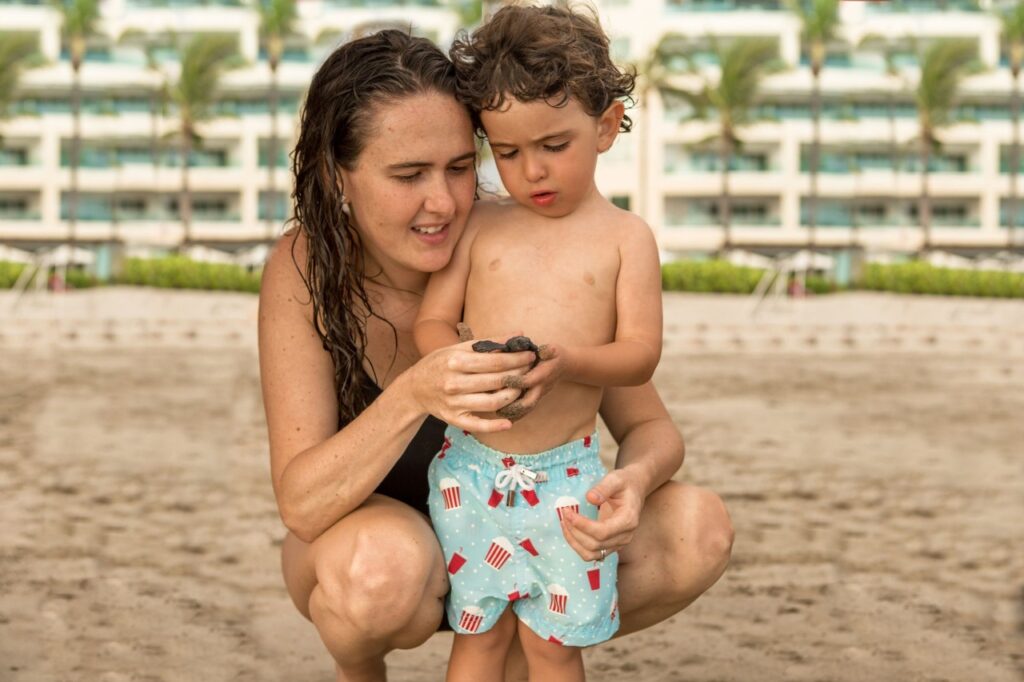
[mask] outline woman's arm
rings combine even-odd
[[[507,420],[484,420],[472,414],[497,410],[518,395],[513,389],[500,390],[504,373],[529,365],[533,354],[477,354],[459,347],[444,349],[424,358],[394,380],[368,408],[341,431],[337,429],[338,414],[332,361],[313,327],[311,302],[296,263],[305,264],[305,242],[301,234],[283,237],[272,254],[264,270],[260,296],[259,339],[261,379],[270,443],[272,481],[282,520],[295,535],[308,543],[365,501],[396,462],[428,413],[465,428],[488,432],[512,426]],[[295,262],[291,254],[295,242]]]
[[[639,522],[641,511],[649,494],[669,480],[682,464],[685,452],[683,440],[653,385],[648,383],[638,387],[607,388],[600,409],[601,415],[619,446],[615,469],[610,472],[587,493],[588,502],[602,507],[598,520],[594,521],[578,515],[563,515],[563,533],[570,544],[585,561],[602,559],[601,548],[610,553],[628,545]]]

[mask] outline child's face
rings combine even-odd
[[[504,109],[481,112],[481,118],[503,183],[513,199],[537,213],[549,217],[562,217],[570,214],[586,200],[596,194],[594,176],[598,154],[608,149],[615,138],[621,113],[621,104],[617,103],[599,117],[590,116],[573,97],[561,108],[540,100],[526,103],[510,98]]]

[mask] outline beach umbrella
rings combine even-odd
[[[230,253],[202,245],[197,244],[193,244],[183,249],[183,254],[192,261],[222,264],[235,264],[235,257]]]
[[[791,271],[811,270],[818,271],[831,271],[834,267],[834,258],[824,254],[814,252],[804,249],[793,254],[785,258],[782,262],[781,269]]]
[[[941,268],[962,269],[973,269],[976,264],[971,259],[951,253],[943,251],[933,251],[928,253],[925,259],[930,265]]]
[[[67,244],[63,244],[51,250],[42,253],[41,265],[45,267],[58,265],[65,266],[71,266],[78,265],[89,266],[93,264],[95,260],[95,254],[91,251],[87,249],[79,247],[73,247]]]
[[[734,265],[744,267],[766,270],[771,269],[775,267],[775,262],[772,258],[752,252],[743,250],[732,250],[725,255],[725,260]]]
[[[30,252],[10,247],[0,244],[0,262],[8,262],[28,264],[34,262],[34,255]]]
[[[270,250],[267,244],[258,244],[258,245],[240,252],[235,256],[234,262],[246,268],[258,268],[264,266]]]

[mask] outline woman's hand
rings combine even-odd
[[[490,419],[481,417],[476,413],[489,413],[507,405],[520,395],[520,390],[507,386],[507,376],[520,374],[526,371],[534,360],[534,352],[510,353],[478,353],[471,350],[472,342],[467,341],[434,351],[421,359],[409,369],[413,396],[423,410],[455,427],[476,433],[487,433],[510,429],[513,423],[507,419]],[[493,339],[502,342],[506,339]]]
[[[563,534],[570,546],[586,561],[602,560],[605,556],[621,549],[630,543],[639,524],[640,516],[646,498],[644,486],[622,469],[616,469],[610,472],[587,493],[586,500],[600,508],[597,521],[571,512],[563,514],[561,525]]]

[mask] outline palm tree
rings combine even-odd
[[[37,39],[32,34],[14,33],[0,33],[0,119],[5,118],[18,86],[21,71],[38,59]]]
[[[239,59],[235,37],[224,35],[201,35],[191,40],[182,52],[180,76],[170,91],[170,95],[178,110],[180,125],[178,132],[182,180],[179,201],[179,214],[183,227],[182,249],[191,243],[191,197],[189,187],[189,159],[194,145],[201,141],[197,131],[197,124],[210,117],[220,76],[224,69],[236,66]]]
[[[977,44],[971,39],[941,39],[931,45],[920,60],[921,66],[920,80],[915,94],[919,124],[918,142],[922,179],[918,210],[922,233],[921,253],[925,253],[931,249],[931,208],[928,183],[931,158],[939,146],[937,134],[940,128],[950,123],[950,115],[954,106],[960,84],[977,58]]]
[[[1011,249],[1015,246],[1014,233],[1016,222],[1018,201],[1017,190],[1017,181],[1021,163],[1020,146],[1020,75],[1024,58],[1024,2],[1018,2],[1009,9],[1000,14],[1003,38],[1008,47],[1010,69],[1013,79],[1013,87],[1011,97],[1012,140],[1010,158],[1010,191],[1008,202],[1007,245]]]
[[[706,143],[717,139],[722,178],[722,188],[719,200],[719,215],[724,235],[720,253],[727,253],[732,247],[729,175],[732,159],[741,142],[738,136],[739,128],[750,122],[753,109],[764,76],[777,67],[777,42],[770,38],[741,38],[724,48],[712,39],[713,50],[717,53],[721,72],[717,81],[713,85],[705,78],[699,93],[679,91],[694,109],[694,118],[705,119],[709,110],[715,110],[719,124],[718,132],[701,143]]]
[[[38,50],[36,38],[30,34],[12,33],[0,33],[0,122],[8,116],[10,106],[14,98],[14,94],[17,89],[22,70],[30,67],[41,60]],[[4,139],[0,131],[0,143]]]
[[[879,49],[884,59],[886,76],[899,80],[901,91],[907,88],[906,82],[901,71],[896,62],[897,55],[901,54],[909,40],[908,38],[898,39],[889,38],[875,34],[870,34],[861,39],[858,48]],[[890,88],[887,92],[886,103],[890,132],[889,151],[894,177],[893,189],[895,198],[895,206],[897,215],[903,215],[903,203],[898,194],[899,184],[899,175],[903,157],[897,134],[895,107],[897,92]]]
[[[295,32],[295,25],[297,17],[297,0],[253,0],[260,15],[261,35],[266,50],[271,79],[269,110],[271,126],[268,155],[269,174],[266,201],[267,223],[267,240],[273,240],[275,235],[276,194],[275,185],[275,175],[277,168],[278,144],[277,119],[279,94],[278,89],[278,69],[284,50],[284,42],[287,37]]]
[[[838,9],[840,0],[786,0],[790,8],[799,17],[802,27],[802,36],[808,47],[811,71],[813,79],[812,92],[812,142],[810,160],[810,192],[808,198],[808,248],[813,250],[816,239],[817,215],[817,180],[820,152],[820,75],[824,66],[828,43],[835,39],[840,22]]]
[[[120,43],[135,45],[141,48],[145,56],[146,70],[153,74],[154,80],[149,90],[150,132],[149,152],[154,168],[154,182],[158,187],[163,154],[163,142],[160,131],[160,119],[168,113],[169,86],[167,73],[162,68],[158,55],[160,49],[176,39],[174,34],[150,34],[132,30],[124,32],[119,40]]]
[[[650,128],[651,99],[655,92],[662,96],[669,94],[681,95],[679,89],[669,84],[673,66],[673,61],[686,56],[687,48],[686,44],[687,38],[678,34],[671,33],[663,36],[646,57],[632,65],[637,77],[635,90],[644,120],[639,128],[638,155],[638,188],[636,212],[644,220],[650,222],[647,187],[648,183],[648,139]]]
[[[61,14],[63,22],[62,33],[68,47],[73,74],[72,85],[72,141],[69,160],[70,170],[70,189],[68,197],[69,243],[74,248],[76,233],[78,190],[78,170],[81,140],[80,123],[80,71],[85,57],[88,40],[97,33],[100,16],[100,0],[50,0]]]

